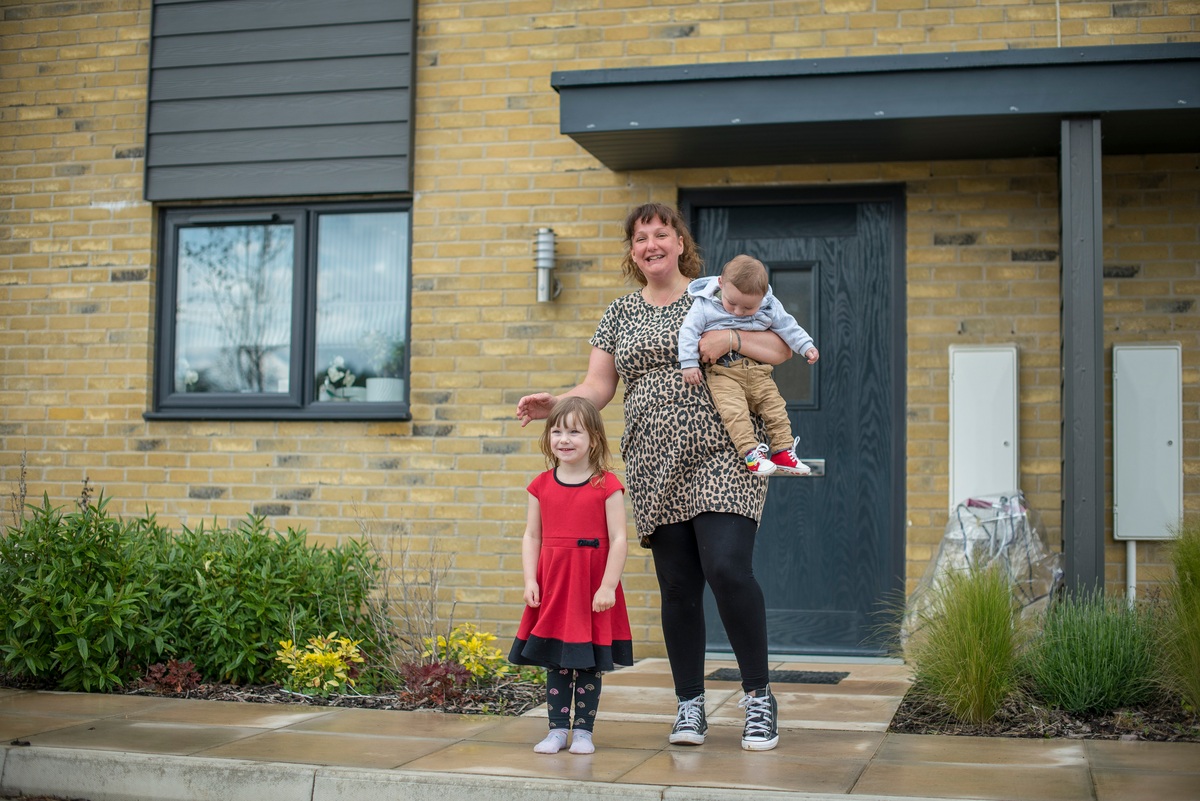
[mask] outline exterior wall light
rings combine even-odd
[[[537,302],[542,303],[549,302],[558,296],[562,289],[561,281],[551,275],[555,262],[555,232],[550,228],[538,228],[534,244],[535,265],[538,274],[537,279]]]

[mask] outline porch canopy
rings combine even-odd
[[[1200,43],[1011,50],[553,72],[551,83],[560,96],[560,129],[612,170],[722,167],[776,164],[1015,158],[1056,156],[1060,158],[1063,538],[1068,586],[1082,590],[1103,585],[1105,534],[1101,154],[1200,153]]]
[[[612,170],[625,170],[777,164],[1030,157],[1059,154],[1061,121],[1066,115],[1099,118],[1105,154],[1200,152],[1200,43],[1182,43],[841,58],[554,72],[550,81],[560,95],[560,129]]]

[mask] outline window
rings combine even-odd
[[[800,326],[815,338],[819,336],[817,308],[818,266],[816,262],[784,261],[768,261],[769,279],[775,296],[796,319]],[[819,394],[817,388],[821,363],[809,366],[801,354],[777,366],[774,371],[774,377],[779,390],[789,409],[817,409]]]
[[[176,419],[392,419],[408,417],[409,206],[396,204],[326,205],[169,210],[163,213],[155,410],[146,417]]]

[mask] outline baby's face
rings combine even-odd
[[[739,317],[750,316],[757,313],[765,295],[756,295],[743,292],[736,287],[732,282],[726,283],[722,278],[719,283],[721,288],[721,301],[726,312]]]

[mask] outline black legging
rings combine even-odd
[[[748,693],[768,685],[767,639],[764,595],[752,572],[753,547],[757,524],[752,519],[733,513],[705,512],[688,521],[656,527],[650,539],[661,595],[661,612],[664,637],[677,695],[686,700],[704,693],[704,665],[706,634],[703,605],[703,592],[706,581],[713,591],[720,616],[741,671],[743,690]]]
[[[593,730],[600,695],[602,688],[602,680],[600,671],[547,669],[547,705],[550,729],[563,729],[570,728],[571,713],[574,712],[574,729]]]

